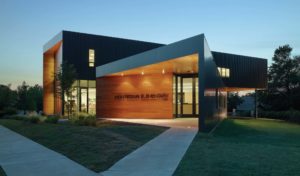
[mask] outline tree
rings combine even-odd
[[[31,109],[32,104],[30,104],[28,100],[29,98],[28,94],[28,90],[29,86],[27,85],[25,81],[23,81],[22,85],[18,86],[17,89],[18,100],[17,104],[17,108],[24,111],[24,115],[26,111],[26,110]]]
[[[268,86],[268,90],[264,92],[259,96],[259,100],[265,104],[264,108],[272,110],[281,110],[296,109],[300,110],[299,102],[300,94],[300,56],[291,57],[292,48],[288,45],[283,45],[285,46],[281,46],[275,50],[274,55],[272,59],[274,61],[270,67],[268,73],[268,80],[269,78]]]
[[[56,90],[56,94],[61,98],[62,106],[63,108],[65,105],[64,96],[71,97],[72,91],[72,86],[73,84],[76,80],[77,75],[75,67],[71,64],[70,64],[65,61],[60,65],[60,66],[57,73],[55,75],[55,80],[56,86],[55,84]],[[68,115],[69,117],[71,110],[71,106],[69,105],[67,105]],[[64,109],[63,111],[63,116],[64,114]]]
[[[30,110],[42,111],[43,107],[43,88],[39,85],[36,84],[35,86],[29,87],[28,92],[28,96],[29,96],[28,100],[30,105],[31,105]]]
[[[237,106],[241,104],[241,102],[242,104],[244,100],[237,94],[239,93],[230,93],[228,97],[227,106],[228,107],[228,111],[232,112],[232,110],[237,108]]]
[[[0,110],[4,110],[2,109],[9,107],[14,107],[16,105],[17,101],[17,95],[16,91],[11,90],[11,85],[0,85]]]
[[[17,108],[24,111],[24,115],[26,111],[26,110],[33,111],[38,111],[42,110],[43,94],[43,89],[41,86],[37,85],[30,87],[32,86],[27,85],[25,81],[21,85],[17,87],[17,95],[18,99],[17,100]]]

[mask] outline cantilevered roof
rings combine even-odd
[[[96,67],[96,77],[106,76],[111,74],[120,72],[149,65],[159,63],[170,60],[182,57],[199,53],[201,51],[203,54],[204,47],[203,43],[205,38],[204,33],[196,36],[186,39],[167,45],[166,45],[141,53],[128,57],[100,66]]]

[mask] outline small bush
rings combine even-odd
[[[17,114],[17,109],[16,109],[12,107],[5,107],[5,109],[4,107],[2,111],[1,109],[0,116],[1,117],[7,115],[12,115]]]
[[[31,116],[29,117],[28,118],[29,122],[36,124],[40,122],[41,120],[39,116]]]
[[[58,121],[60,117],[58,116],[47,116],[47,117],[44,122],[49,123],[51,123],[56,124]]]
[[[74,125],[87,126],[96,126],[96,121],[97,123],[96,117],[95,115],[83,114],[82,113],[71,117],[70,119],[71,123],[76,124]]]

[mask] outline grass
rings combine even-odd
[[[6,174],[1,166],[0,167],[0,176],[6,176]]]
[[[153,126],[141,125],[127,123],[102,120],[98,121],[96,127],[70,125],[69,123],[59,124],[52,124],[46,123],[34,124],[27,122],[16,120],[0,119],[0,124],[47,147],[64,155],[71,159],[96,172],[104,171],[114,164],[116,162],[165,130],[167,128]]]
[[[233,176],[252,176],[256,175],[273,176],[289,176],[300,175],[300,125],[287,123],[281,121],[257,119],[246,120],[238,119],[228,119],[223,121],[221,125],[216,130],[212,135],[200,133],[196,136],[176,171],[174,176],[189,175],[194,175],[213,176],[220,175],[224,176],[228,175]]]

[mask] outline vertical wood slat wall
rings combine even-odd
[[[55,58],[53,54],[44,54],[43,63],[43,112],[46,114],[54,114],[54,83],[53,85],[54,79],[54,74],[53,76],[55,69]]]

